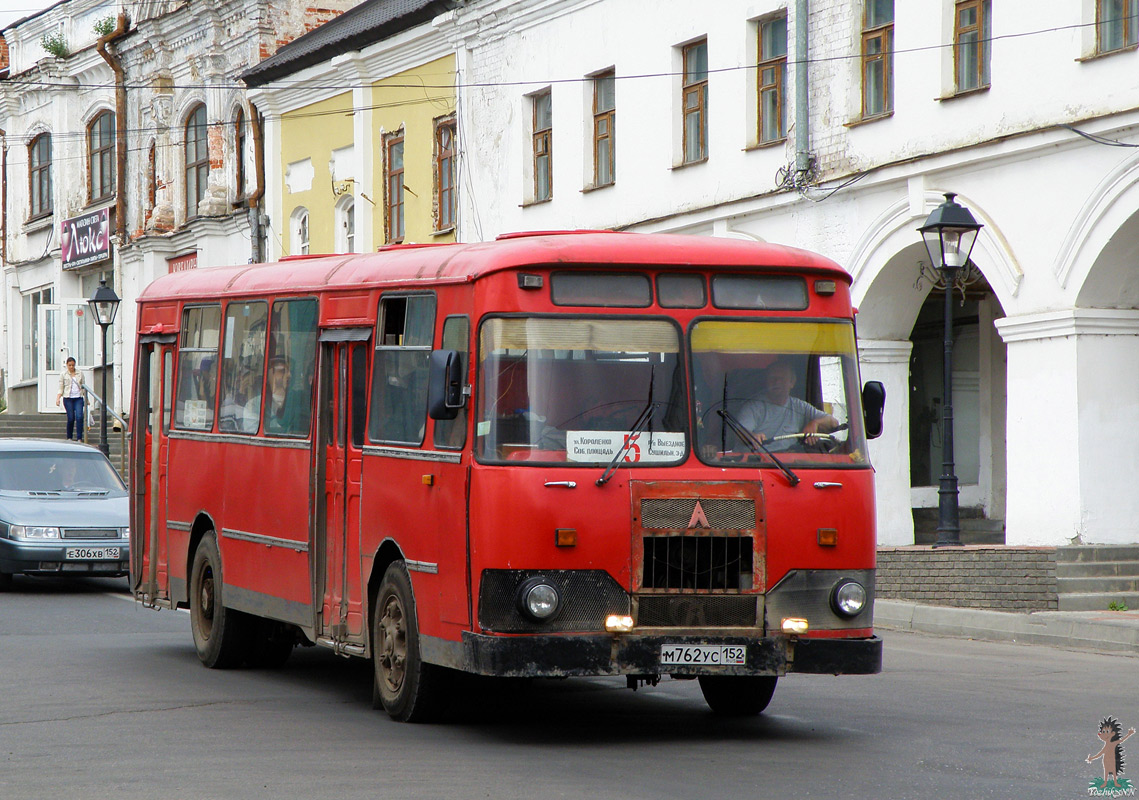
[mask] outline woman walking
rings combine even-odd
[[[86,390],[83,374],[76,369],[76,361],[73,356],[66,359],[66,370],[60,375],[60,389],[56,401],[56,406],[60,405],[61,398],[65,408],[67,417],[67,440],[72,439],[73,428],[76,434],[74,438],[78,441],[83,441],[84,421],[84,394]]]

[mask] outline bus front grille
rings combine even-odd
[[[751,530],[757,527],[755,502],[750,499],[681,497],[677,498],[645,498],[640,501],[641,527],[648,529],[689,529],[695,522],[706,528],[717,530]]]
[[[751,536],[729,535],[715,535],[704,533],[698,535],[644,535],[641,588],[661,590],[748,591],[753,589],[754,541]]]
[[[637,625],[641,627],[754,627],[758,620],[758,605],[760,598],[756,595],[663,595],[641,594],[637,600]]]

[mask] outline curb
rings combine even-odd
[[[988,610],[926,605],[892,600],[876,600],[874,606],[874,625],[884,629],[908,631],[955,637],[1045,645],[1067,649],[1092,650],[1139,657],[1139,612],[1051,612],[1012,613]]]

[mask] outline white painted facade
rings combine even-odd
[[[895,2],[893,114],[861,121],[861,4],[847,0],[809,1],[809,147],[817,173],[804,192],[779,189],[776,173],[795,161],[796,5],[766,0],[720,0],[696,10],[687,2],[660,0],[650,11],[634,0],[501,0],[471,4],[435,22],[455,41],[461,86],[459,139],[464,150],[460,239],[483,240],[513,229],[615,228],[743,237],[794,245],[823,253],[844,265],[853,275],[864,377],[887,384],[887,431],[871,448],[877,474],[881,544],[913,542],[912,507],[936,505],[936,489],[912,485],[911,399],[920,388],[911,378],[915,325],[931,287],[917,282],[919,261],[928,260],[916,229],[949,190],[984,224],[972,257],[991,289],[976,301],[974,318],[960,330],[954,356],[957,464],[973,473],[961,486],[961,504],[1005,523],[1008,545],[1139,542],[1139,427],[1130,424],[1139,408],[1139,92],[1139,52],[1134,48],[1097,56],[1094,1],[994,1],[990,88],[954,96],[953,0]],[[787,141],[756,148],[756,23],[780,12],[788,14]],[[708,159],[680,167],[680,47],[705,36],[708,43]],[[590,76],[611,67],[616,70],[616,182],[592,189]],[[548,88],[552,96],[552,199],[533,204],[530,95]],[[1090,141],[1065,126],[1121,143],[1124,148]]]

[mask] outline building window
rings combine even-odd
[[[156,205],[157,183],[156,148],[156,142],[151,142],[149,149],[147,171],[148,180],[147,187],[147,211],[148,217]]]
[[[385,137],[385,185],[386,217],[385,237],[387,243],[401,242],[405,237],[404,194],[404,133],[400,131]]]
[[[892,60],[894,25],[894,0],[865,0],[862,39],[862,118],[867,119],[890,114],[893,110],[893,68]]]
[[[302,207],[295,209],[291,217],[292,221],[291,237],[292,241],[292,253],[296,255],[308,255],[310,246],[309,219],[309,211]]]
[[[787,49],[787,20],[785,15],[759,23],[758,31],[758,106],[759,110],[758,125],[758,139],[760,143],[776,142],[785,138],[785,113],[784,90],[786,79]]]
[[[89,182],[89,202],[94,202],[108,198],[115,192],[115,118],[111,111],[104,111],[93,120],[88,130]]]
[[[355,204],[353,195],[347,195],[337,202],[336,211],[337,237],[337,251],[344,253],[355,253]]]
[[[552,195],[552,98],[550,90],[532,96],[532,131],[533,173],[533,202],[543,202],[551,199]]]
[[[1139,30],[1139,0],[1096,0],[1096,17],[1097,53],[1107,53],[1139,45],[1137,34]]]
[[[958,0],[955,11],[955,68],[957,92],[964,92],[989,86],[990,80],[991,0]]]
[[[200,104],[193,110],[187,120],[185,131],[185,183],[186,217],[197,216],[198,206],[205,197],[209,174],[208,135],[205,104]]]
[[[683,75],[682,92],[683,114],[683,151],[685,164],[701,161],[707,159],[708,59],[707,40],[702,40],[683,47]]]
[[[52,190],[52,156],[51,135],[46,132],[36,137],[29,146],[29,181],[30,217],[34,218],[51,213],[53,209]]]
[[[236,191],[236,197],[242,200],[245,196],[245,185],[246,181],[245,166],[246,136],[246,129],[243,109],[238,109],[234,125],[235,161]]]
[[[436,188],[435,209],[435,231],[441,231],[453,228],[456,223],[456,148],[455,144],[456,124],[453,116],[437,122],[435,132],[435,184]]]
[[[593,160],[594,164],[593,185],[598,186],[612,185],[615,181],[615,72],[611,70],[593,77]]]

